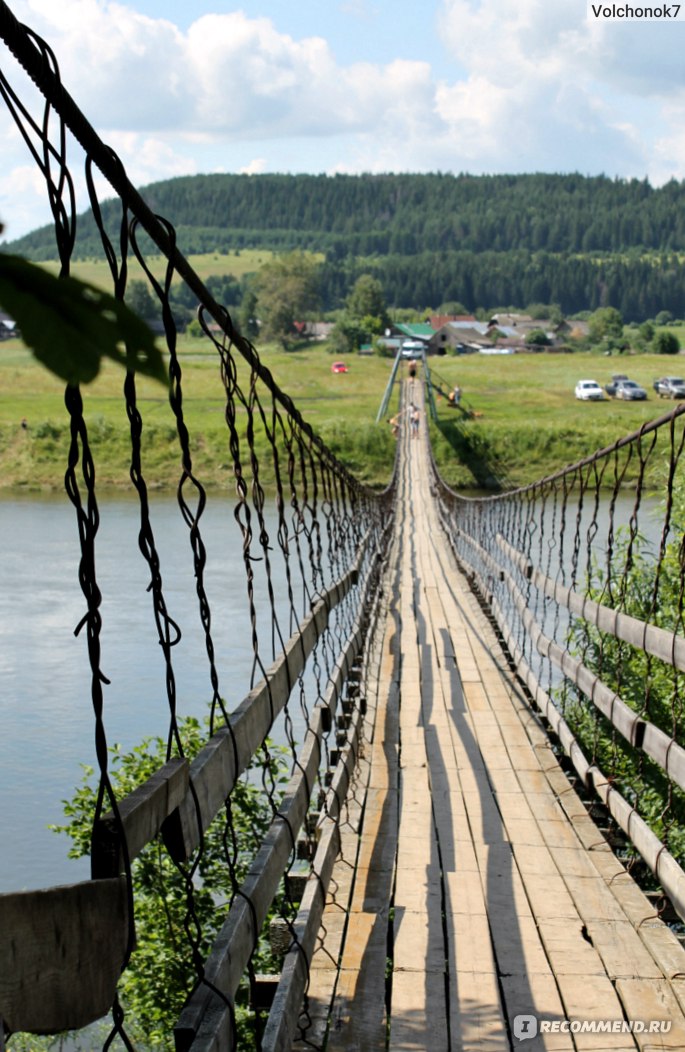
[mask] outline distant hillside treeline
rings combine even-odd
[[[356,274],[372,269],[381,278],[388,302],[395,306],[425,306],[456,298],[468,307],[557,301],[567,313],[609,304],[619,308],[627,320],[652,316],[664,307],[684,317],[683,275],[678,254],[685,251],[685,183],[673,181],[658,189],[643,181],[565,175],[471,176],[470,175],[211,175],[179,178],[151,185],[141,192],[152,208],[175,224],[183,252],[231,251],[247,247],[284,251],[301,248],[326,254],[322,277],[325,308],[338,307]],[[16,241],[10,248],[37,260],[54,257],[54,238],[49,227]],[[101,253],[91,215],[78,220],[77,254],[82,257]],[[118,211],[112,202],[102,209],[108,229],[115,235]]]

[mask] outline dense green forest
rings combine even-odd
[[[567,314],[609,305],[619,308],[626,321],[645,319],[666,308],[679,317],[685,316],[685,293],[680,253],[685,252],[685,183],[673,181],[654,189],[647,181],[564,175],[481,176],[436,174],[380,175],[213,175],[184,177],[154,184],[140,191],[151,207],[176,225],[184,253],[233,251],[248,247],[288,251],[298,248],[325,254],[320,276],[323,308],[337,309],[359,273],[371,272],[381,279],[389,305],[421,308],[455,298],[468,307],[554,302]],[[54,234],[46,227],[5,247],[34,259],[54,258]],[[99,239],[90,213],[78,220],[77,255],[84,257],[100,254]],[[106,226],[115,238],[120,212],[112,201],[102,208]]]

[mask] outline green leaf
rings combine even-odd
[[[0,305],[17,323],[24,341],[37,359],[51,371],[69,384],[88,383],[97,376],[103,357],[109,357],[124,367],[166,383],[167,377],[162,354],[155,344],[152,332],[124,303],[98,288],[71,277],[59,278],[19,257],[0,253]]]

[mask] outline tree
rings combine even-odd
[[[435,313],[439,315],[447,315],[459,316],[471,314],[460,301],[452,300],[440,304]]]
[[[665,330],[659,330],[654,336],[651,343],[651,352],[655,354],[678,354],[680,350],[680,343],[678,337],[672,332]]]
[[[550,338],[547,335],[542,329],[533,329],[528,334],[526,338],[526,343],[532,346],[549,346],[551,342]]]
[[[264,336],[279,341],[286,349],[290,338],[295,334],[295,321],[304,320],[319,308],[318,263],[311,255],[297,251],[273,259],[264,265],[257,276],[256,283]]]
[[[330,351],[335,354],[356,353],[367,337],[367,332],[362,323],[345,315],[337,321],[330,335],[329,342]]]
[[[615,307],[604,307],[593,312],[589,319],[589,333],[593,343],[600,343],[603,339],[620,340],[623,335],[623,319],[621,314]]]
[[[244,293],[237,315],[236,320],[237,326],[241,334],[246,338],[250,340],[256,339],[259,334],[259,324],[257,316],[257,309],[258,299],[256,294],[253,290],[249,289]]]
[[[526,306],[526,312],[533,320],[550,320],[556,324],[560,323],[563,319],[563,314],[558,304],[550,304],[534,303]]]
[[[194,338],[201,338],[205,336],[204,330],[198,318],[193,318],[188,324],[186,328],[186,334]]]
[[[389,318],[382,286],[378,279],[369,274],[362,274],[357,279],[346,301],[347,312],[350,317],[361,321],[363,319],[368,332],[371,323],[375,332],[382,332],[389,324]]]
[[[156,318],[158,314],[158,310],[146,283],[140,280],[133,280],[128,285],[126,291],[126,302],[129,308],[140,318],[147,320]]]

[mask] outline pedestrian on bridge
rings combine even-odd
[[[410,413],[411,433],[412,439],[418,436],[419,423],[420,419],[420,413],[418,407],[412,403],[410,406]]]

